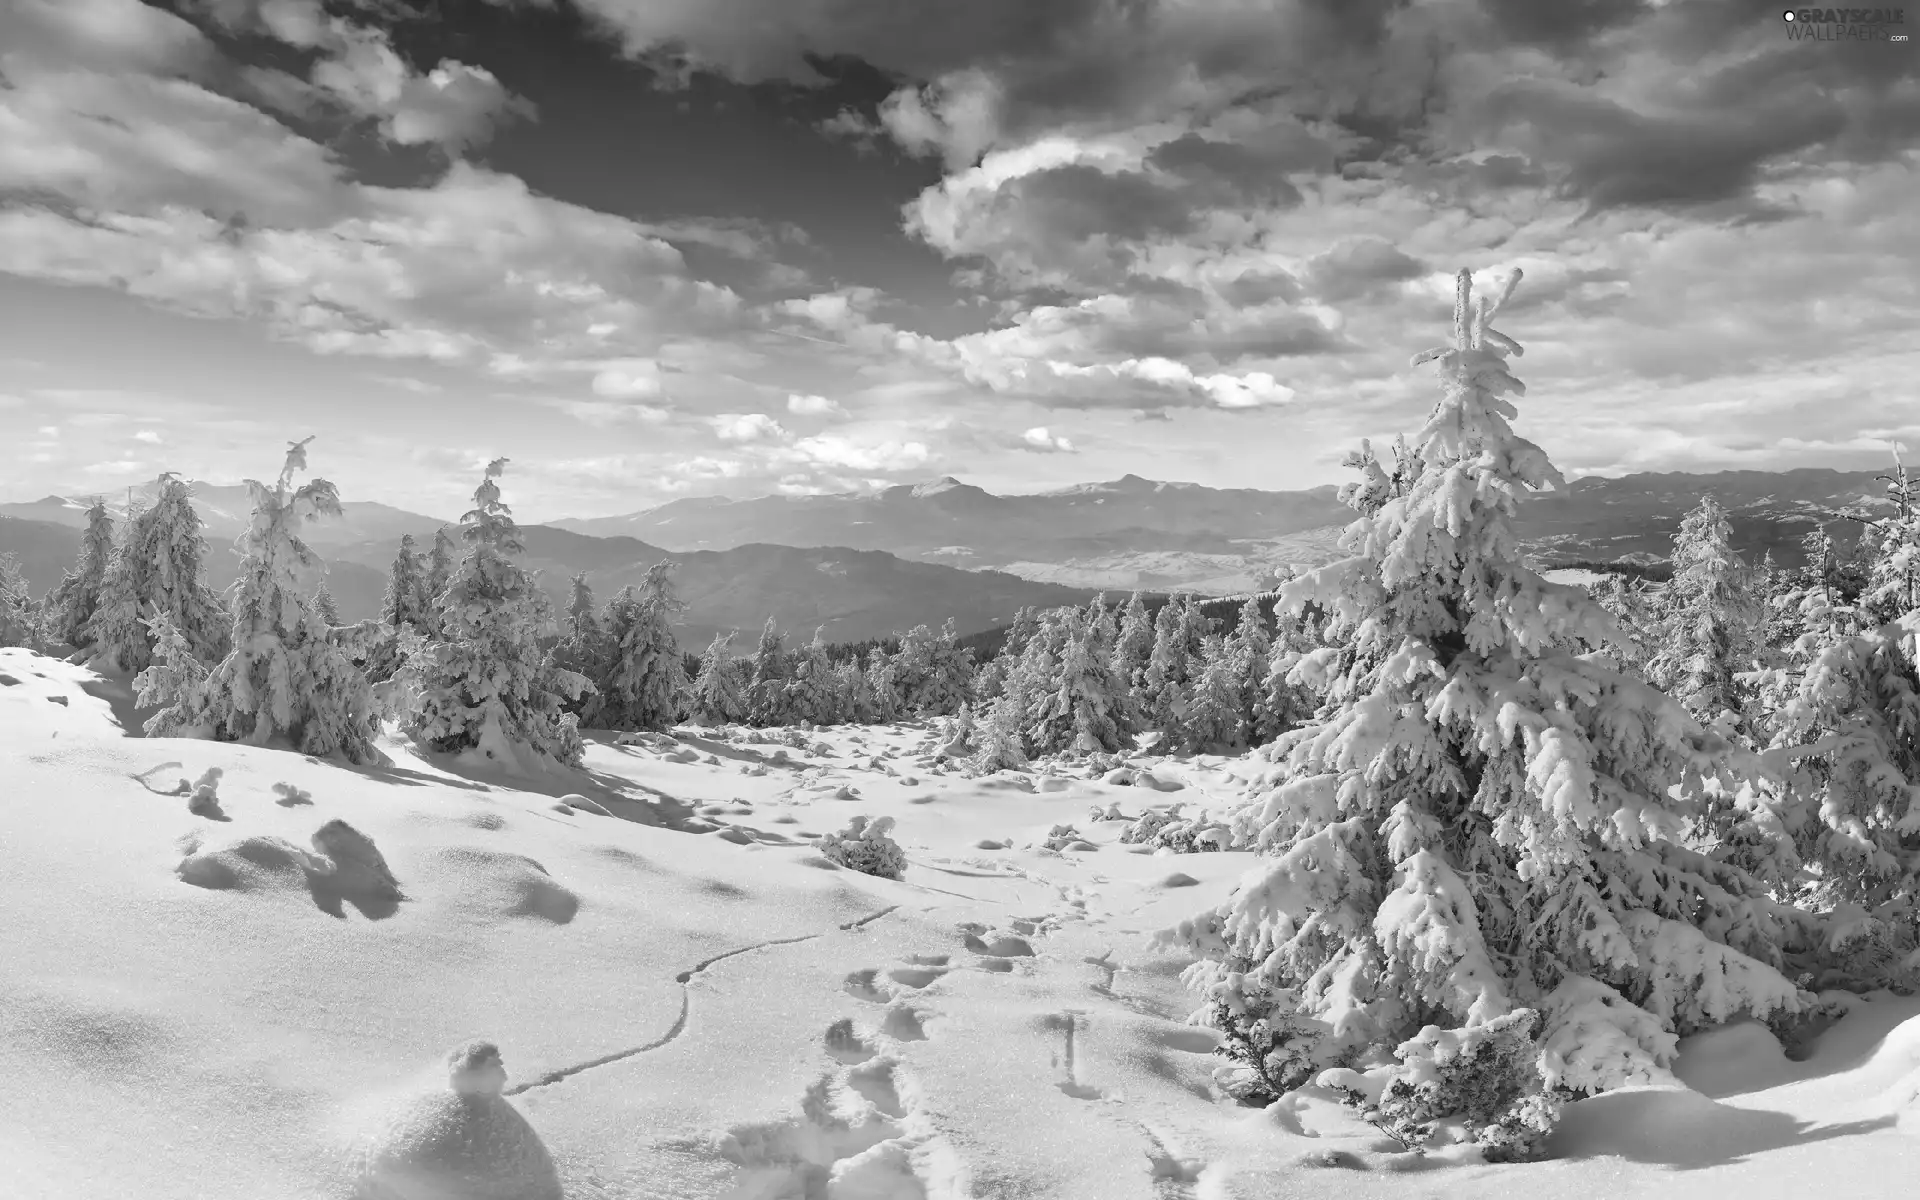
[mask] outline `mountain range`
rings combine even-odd
[[[1035,494],[1000,496],[950,478],[867,493],[680,500],[623,516],[572,520],[523,527],[527,561],[558,600],[572,574],[584,571],[601,597],[640,579],[657,560],[674,559],[680,593],[690,602],[680,635],[694,645],[721,629],[756,630],[770,613],[792,637],[823,626],[832,641],[862,641],[953,617],[963,635],[1002,625],[1019,606],[1082,603],[1097,590],[1189,590],[1225,595],[1251,589],[1278,564],[1311,565],[1336,557],[1339,532],[1352,515],[1331,487],[1272,492],[1153,481],[1132,476]],[[1518,528],[1524,547],[1541,565],[1660,561],[1684,515],[1710,494],[1730,511],[1736,548],[1751,559],[1770,552],[1785,565],[1801,562],[1800,539],[1817,524],[1846,512],[1886,508],[1878,472],[1804,469],[1580,478],[1561,490],[1522,497]],[[442,521],[375,502],[347,501],[341,519],[312,523],[302,535],[330,561],[329,588],[349,620],[375,613],[397,540],[409,532],[425,547]],[[52,495],[39,501],[0,505],[0,552],[16,553],[36,591],[50,587],[74,557],[86,501]],[[231,581],[237,561],[223,549],[245,529],[250,508],[245,487],[195,484],[196,507],[216,548],[209,571],[216,587]],[[1842,520],[1833,525],[1839,541],[1857,536],[1858,523]]]

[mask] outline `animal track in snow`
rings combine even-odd
[[[694,978],[721,961],[761,949],[814,940],[836,931],[843,932],[862,927],[897,910],[900,905],[891,905],[867,916],[838,925],[832,930],[751,944],[713,956],[676,975],[674,980],[682,986],[680,1010],[673,1024],[663,1036],[650,1043],[614,1052],[586,1062],[552,1071],[541,1077],[508,1089],[506,1095],[517,1095],[534,1088],[555,1084],[580,1073],[655,1050],[672,1042],[684,1032],[690,1015],[690,991],[688,986]],[[853,977],[849,976],[850,991]]]
[[[740,1174],[720,1200],[764,1200],[769,1197],[844,1198],[855,1200],[927,1200],[929,1187],[915,1160],[934,1139],[930,1125],[921,1118],[900,1085],[899,1064],[889,1057],[871,1057],[825,1074],[806,1090],[798,1117],[774,1124],[739,1126],[729,1130],[719,1145],[722,1156],[740,1168]],[[841,1060],[850,1042],[864,1046],[847,1020],[830,1025],[824,1039],[829,1054]]]
[[[1102,1100],[1107,1097],[1102,1090],[1079,1081],[1076,1057],[1076,1035],[1079,1019],[1085,1014],[1070,1010],[1049,1015],[1046,1019],[1046,1027],[1064,1032],[1063,1054],[1054,1057],[1054,1065],[1061,1068],[1066,1076],[1056,1086],[1066,1095],[1083,1100]]]

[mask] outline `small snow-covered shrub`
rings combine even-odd
[[[1231,830],[1225,823],[1203,817],[1188,818],[1181,815],[1183,805],[1175,805],[1165,810],[1148,810],[1123,832],[1120,839],[1123,843],[1149,845],[1179,853],[1216,852],[1224,849],[1231,843]]]
[[[854,816],[843,831],[828,834],[818,842],[819,851],[829,860],[853,870],[883,878],[900,879],[904,873],[907,864],[904,850],[888,835],[895,821],[892,817],[869,818],[864,816]]]
[[[1449,1030],[1430,1025],[1398,1048],[1399,1065],[1364,1074],[1344,1068],[1323,1073],[1321,1082],[1342,1090],[1366,1120],[1411,1150],[1421,1149],[1433,1136],[1438,1122],[1454,1122],[1481,1147],[1486,1160],[1494,1162],[1523,1161],[1539,1158],[1562,1110],[1561,1097],[1543,1087],[1536,1036],[1541,1014],[1525,1007],[1483,1023]]]
[[[1309,1082],[1318,1071],[1329,1065],[1326,1023],[1299,1013],[1297,992],[1283,988],[1257,987],[1248,989],[1214,988],[1206,1006],[1194,1016],[1194,1023],[1220,1031],[1224,1040],[1213,1052],[1225,1062],[1213,1073],[1217,1085],[1232,1098],[1251,1107],[1264,1107]]]

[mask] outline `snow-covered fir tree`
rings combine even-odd
[[[1319,648],[1315,622],[1306,612],[1276,612],[1275,630],[1257,684],[1258,691],[1251,719],[1250,740],[1257,745],[1266,743],[1312,719],[1319,702],[1317,691],[1297,672],[1306,662],[1309,654]],[[1282,585],[1297,577],[1289,571]]]
[[[864,674],[867,697],[876,723],[890,723],[901,719],[902,713],[899,698],[899,690],[895,681],[895,658],[876,645],[869,652]]]
[[[612,648],[586,574],[582,572],[571,577],[569,595],[558,640],[547,652],[548,661],[555,668],[577,674],[591,681],[603,681],[609,674]],[[597,682],[594,687],[584,691],[565,705],[583,728],[599,728],[604,699]]]
[[[1920,877],[1920,689],[1920,608],[1882,622],[1863,594],[1858,605],[1843,604],[1826,582],[1810,577],[1784,600],[1798,614],[1799,630],[1780,664],[1751,675],[1766,714],[1761,723],[1775,777],[1741,796],[1752,829],[1735,847],[1749,857],[1805,869],[1789,878],[1802,903],[1823,914],[1829,927],[1817,960],[1823,984],[1869,988],[1913,981],[1920,968],[1920,906],[1915,893]],[[1899,565],[1880,559],[1871,564],[1874,579],[1898,579]],[[1898,537],[1880,543],[1882,556],[1902,554]]]
[[[671,577],[676,564],[669,560],[653,565],[638,588],[624,588],[608,606],[605,622],[608,651],[607,673],[596,681],[601,694],[600,719],[605,728],[617,730],[665,730],[678,721],[684,710],[686,689],[685,660],[670,625],[687,606],[674,591]]]
[[[1193,651],[1188,642],[1189,622],[1185,611],[1192,602],[1187,596],[1174,596],[1159,610],[1154,623],[1154,640],[1147,667],[1133,696],[1143,724],[1175,739],[1185,719],[1194,672]]]
[[[1274,742],[1262,789],[1232,818],[1237,844],[1270,857],[1226,903],[1165,935],[1204,953],[1187,978],[1208,1000],[1243,998],[1266,986],[1287,991],[1337,1047],[1393,1049],[1424,1026],[1479,1026],[1528,1007],[1542,1015],[1539,1066],[1544,1085],[1591,1091],[1667,1077],[1677,1036],[1745,1014],[1763,1018],[1799,1011],[1811,1000],[1777,970],[1782,951],[1806,939],[1805,924],[1738,869],[1689,849],[1678,839],[1708,777],[1724,769],[1733,751],[1670,698],[1576,650],[1610,636],[1611,620],[1581,588],[1550,584],[1522,563],[1513,525],[1519,493],[1562,484],[1545,453],[1510,428],[1518,385],[1504,361],[1520,347],[1488,324],[1519,275],[1491,302],[1471,303],[1471,277],[1459,274],[1452,345],[1421,354],[1414,364],[1438,360],[1445,388],[1401,470],[1390,476],[1370,454],[1349,458],[1364,474],[1342,494],[1361,513],[1340,542],[1347,557],[1286,585],[1281,603],[1294,611],[1311,599],[1330,608],[1345,637],[1301,664],[1328,687],[1324,718]]]
[[[752,657],[748,688],[749,721],[756,726],[770,726],[789,723],[786,686],[791,676],[788,652],[774,618],[770,614],[764,626]]]
[[[0,647],[31,647],[39,644],[42,619],[39,606],[34,602],[27,582],[14,555],[0,552]]]
[[[1142,594],[1136,590],[1131,595],[1119,619],[1113,653],[1113,666],[1117,676],[1129,692],[1130,698],[1142,694],[1146,673],[1155,643],[1155,626],[1153,618],[1146,608]]]
[[[114,523],[103,498],[95,497],[86,514],[87,524],[75,566],[67,572],[45,600],[42,631],[48,642],[86,650],[91,641],[86,628],[100,605],[108,567],[115,550]]]
[[[411,696],[402,720],[404,730],[420,744],[439,752],[475,751],[494,761],[527,769],[546,761],[577,767],[584,751],[575,716],[563,706],[592,683],[546,662],[537,638],[538,608],[533,601],[534,581],[517,560],[523,546],[496,481],[508,462],[500,458],[488,464],[461,527],[467,550],[439,598],[441,637],[412,658],[402,673]]]
[[[202,663],[217,662],[226,652],[230,616],[205,579],[206,540],[186,482],[169,473],[159,476],[154,504],[123,522],[123,535],[107,569],[100,606],[86,629],[97,662],[135,673],[150,664],[153,646],[148,619],[164,612]]]
[[[1674,574],[1665,591],[1660,611],[1657,645],[1647,664],[1648,680],[1683,703],[1699,719],[1710,722],[1723,712],[1739,717],[1745,704],[1734,676],[1752,669],[1761,634],[1762,610],[1748,589],[1748,570],[1731,545],[1732,528],[1726,513],[1710,495],[1683,519],[1672,552]]]
[[[1902,461],[1896,452],[1894,473],[1881,477],[1886,483],[1892,514],[1872,524],[1869,544],[1873,547],[1865,587],[1858,602],[1869,620],[1879,624],[1894,620],[1920,607],[1920,492],[1909,477]]]
[[[840,707],[846,721],[855,724],[873,724],[881,720],[872,685],[862,662],[856,655],[835,665],[835,674]]]
[[[314,612],[330,627],[339,626],[342,622],[337,604],[327,584],[324,580],[318,585],[313,597]]]
[[[1230,656],[1239,686],[1239,711],[1241,734],[1245,738],[1251,739],[1257,720],[1266,674],[1269,668],[1272,640],[1258,595],[1248,597],[1239,610],[1233,631],[1227,636],[1226,651]]]
[[[894,681],[903,711],[920,716],[950,715],[970,698],[973,673],[972,651],[960,646],[954,622],[950,617],[937,634],[926,625],[915,626],[901,638],[899,651],[894,657]]]
[[[428,570],[411,534],[403,534],[394,560],[390,567],[388,580],[383,595],[380,619],[396,629],[411,628],[424,633],[432,629],[433,593],[429,583]]]
[[[1232,639],[1214,635],[1209,637],[1201,655],[1201,667],[1188,695],[1184,713],[1177,728],[1166,731],[1168,742],[1198,751],[1228,751],[1245,745],[1248,731],[1244,705],[1249,671],[1240,647]]]
[[[984,721],[979,724],[976,735],[977,749],[968,762],[968,769],[977,774],[989,774],[1002,770],[1018,770],[1026,767],[1029,762],[1023,730],[1025,717],[1017,697],[1008,692],[994,701]]]
[[[791,721],[824,725],[837,723],[840,718],[836,679],[824,635],[824,627],[817,628],[811,642],[794,653],[791,659],[792,678],[787,682],[786,710]]]
[[[440,526],[435,532],[433,543],[426,555],[424,569],[424,587],[427,605],[423,618],[427,627],[422,627],[422,632],[439,636],[443,619],[441,604],[454,572],[462,557],[460,547],[447,526]]]
[[[1134,729],[1129,718],[1125,691],[1114,672],[1110,648],[1102,642],[1098,626],[1086,613],[1068,608],[1060,613],[1067,634],[1057,667],[1045,679],[1036,679],[1030,693],[1024,680],[1018,688],[1010,688],[1003,700],[1010,702],[1027,692],[1025,727],[1027,743],[1035,754],[1064,753],[1085,754],[1117,752],[1125,748]]]
[[[356,764],[377,761],[373,738],[378,728],[370,683],[345,651],[334,642],[315,601],[324,564],[298,535],[304,523],[341,514],[336,487],[317,477],[295,488],[294,475],[307,469],[307,439],[292,444],[273,485],[246,480],[253,506],[249,526],[239,543],[243,558],[231,595],[230,651],[206,672],[182,660],[182,653],[200,654],[171,613],[161,610],[153,626],[169,640],[166,659],[136,678],[146,702],[166,704],[146,725],[149,735],[167,736],[196,731],[223,741],[285,746],[303,754],[341,757]]]
[[[746,720],[748,715],[746,688],[739,661],[731,654],[732,631],[717,633],[702,657],[700,668],[691,686],[689,703],[694,719],[702,725],[717,726]]]

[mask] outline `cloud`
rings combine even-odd
[[[605,401],[586,401],[561,398],[541,397],[534,402],[558,410],[583,423],[597,428],[608,429],[624,426],[657,426],[665,424],[673,418],[671,410],[653,405],[620,403]]]
[[[385,31],[328,14],[319,0],[201,0],[200,5],[217,23],[234,32],[265,34],[298,49],[320,53],[309,74],[311,86],[354,115],[375,120],[386,139],[400,145],[433,145],[457,152],[486,141],[499,123],[511,119],[537,119],[533,104],[508,92],[488,69],[446,59],[424,74],[417,73],[396,52]],[[266,81],[265,88],[271,98],[298,103],[303,97],[283,81]]]
[[[762,413],[723,413],[709,419],[709,425],[723,442],[786,442],[792,437],[774,418]]]
[[[660,397],[664,392],[658,361],[651,359],[638,358],[601,364],[592,376],[591,389],[596,395],[631,399]]]
[[[144,443],[159,444],[163,440],[160,434],[151,430],[140,430],[131,435],[136,440]]]
[[[839,419],[845,419],[848,415],[847,410],[837,402],[822,396],[816,395],[794,393],[787,397],[786,406],[788,411],[796,415],[825,417]]]
[[[1052,452],[1073,453],[1074,448],[1070,441],[1063,436],[1052,435],[1046,427],[1036,427],[1027,430],[1021,437],[1021,443],[1026,448],[1042,452]]]

